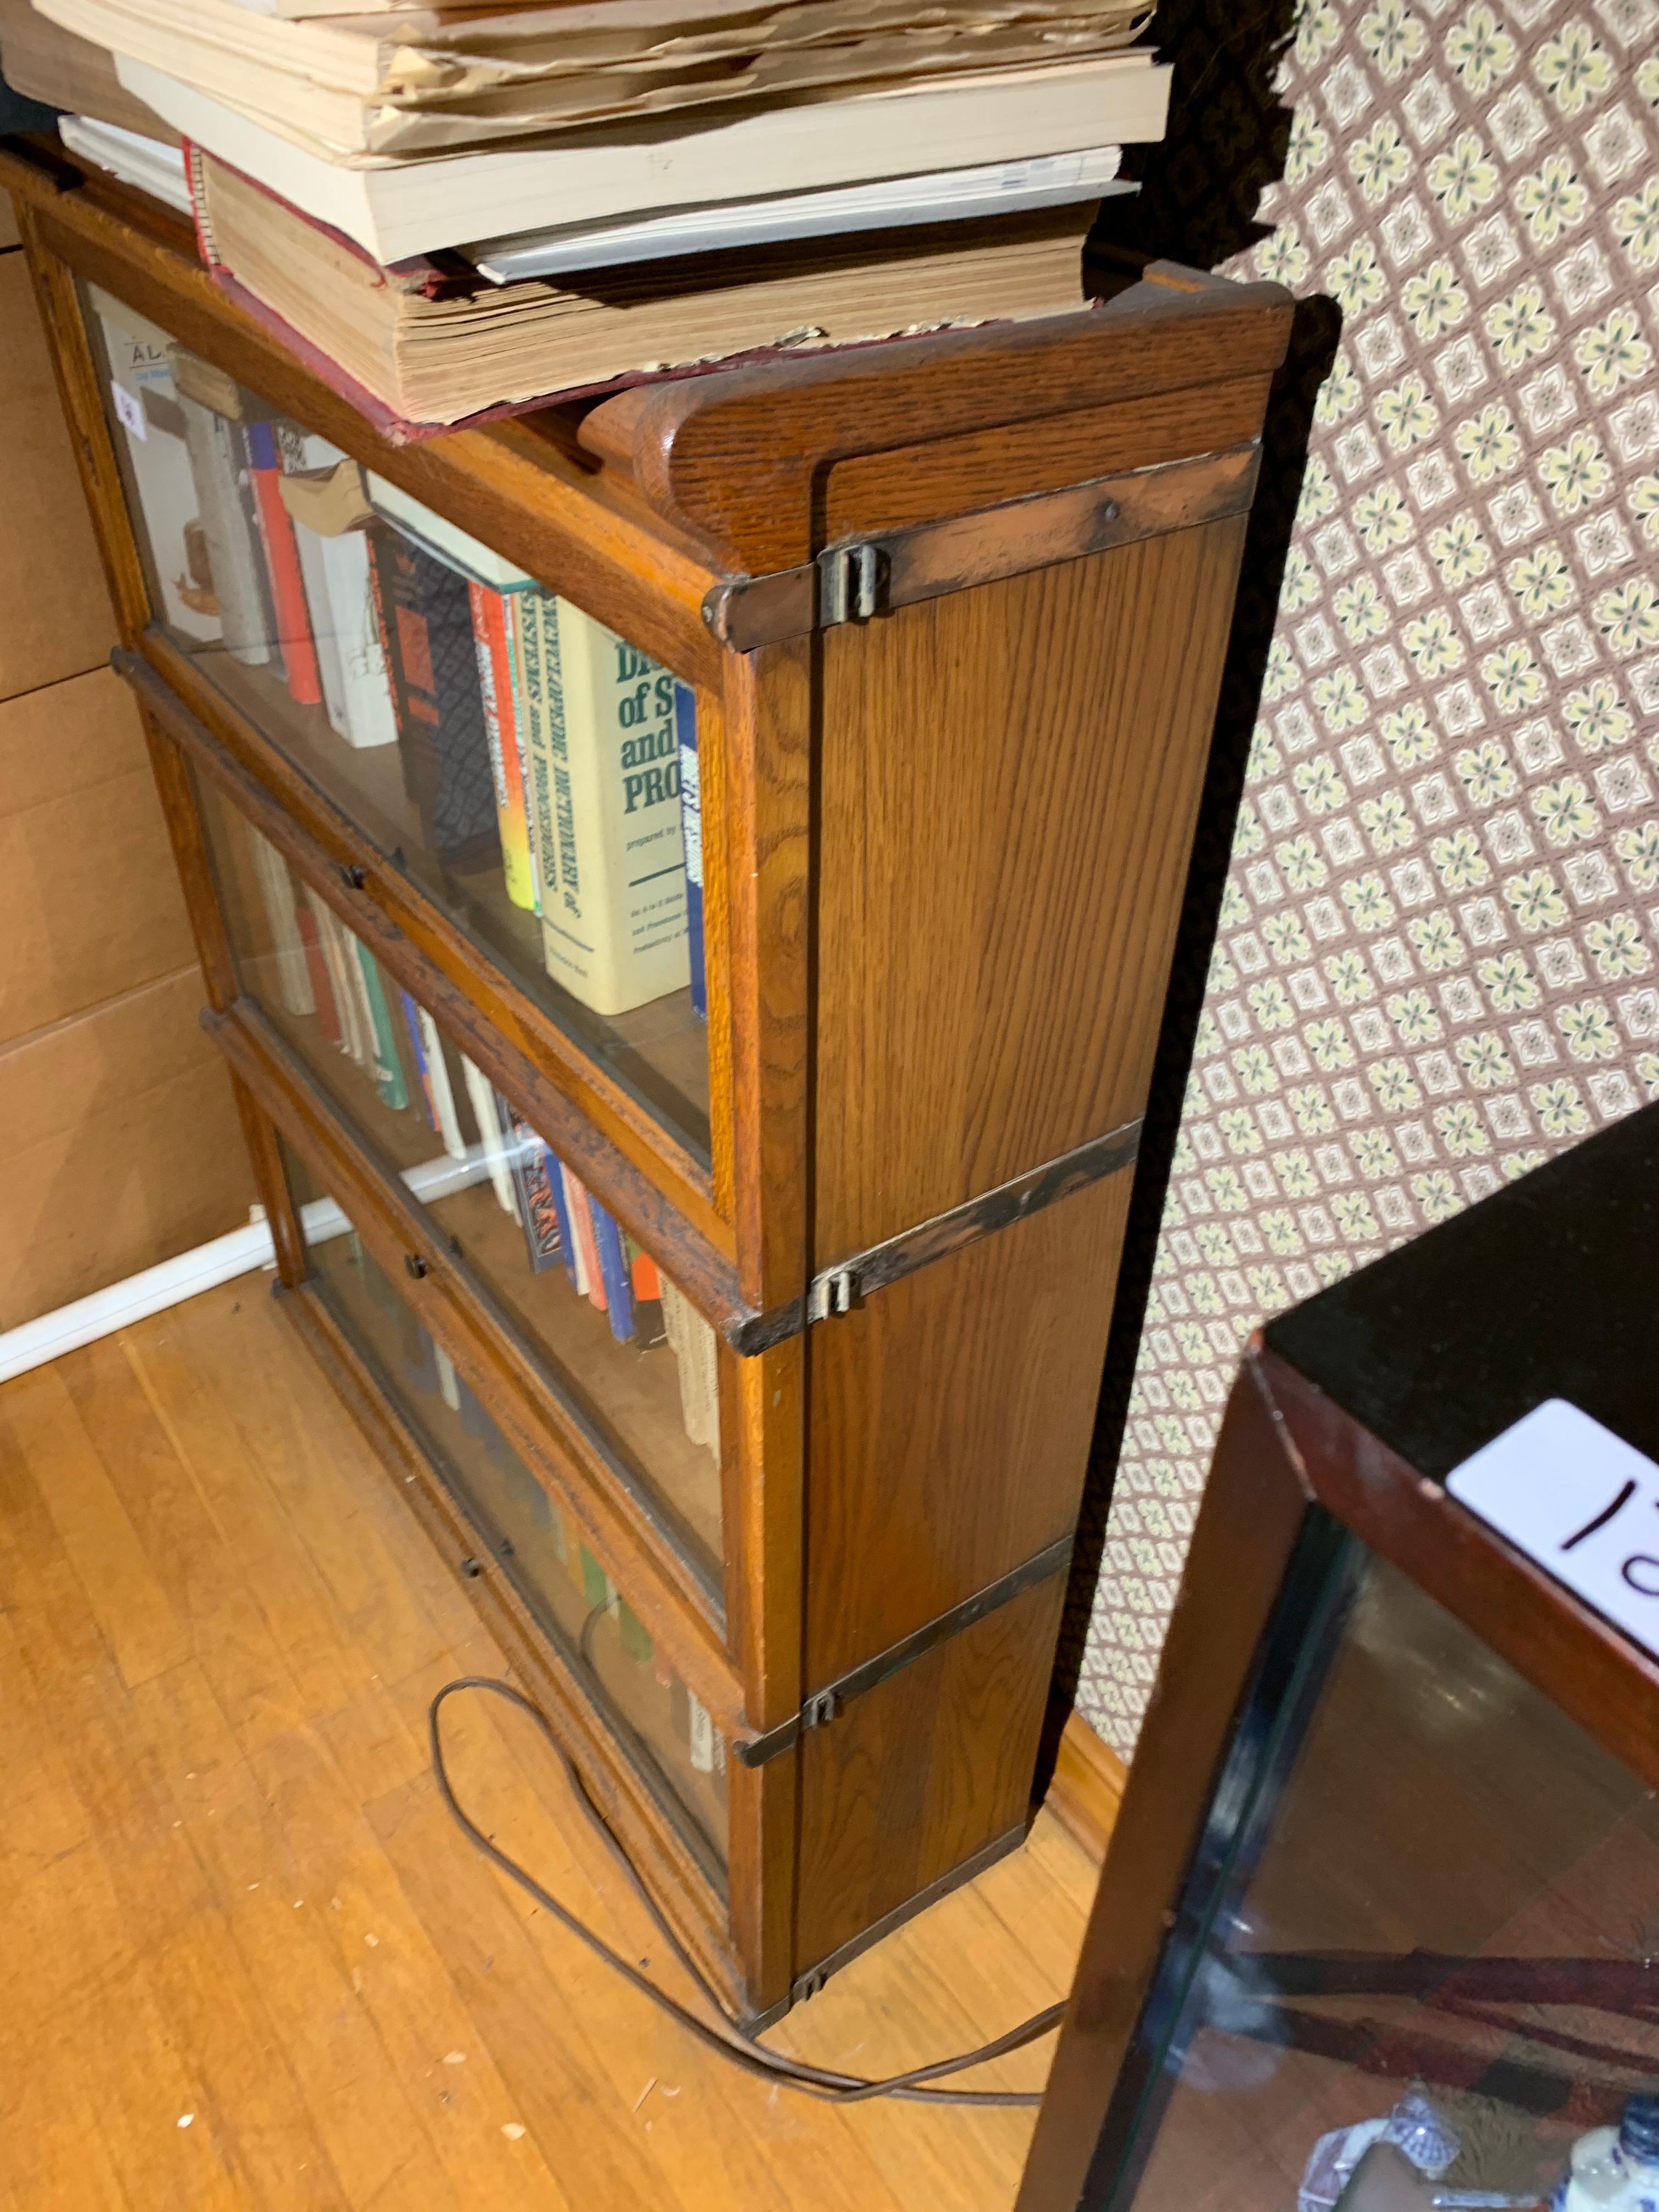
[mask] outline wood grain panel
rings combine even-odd
[[[823,1267],[981,1193],[1139,1115],[1148,1079],[1212,717],[1245,521],[1240,518],[1133,544],[828,632],[824,638],[813,1267]]]
[[[1064,1577],[1056,1574],[843,1707],[830,1723],[806,1733],[801,1747],[801,1873],[797,1913],[797,1973],[804,1972],[1026,1819],[1032,1769],[1064,1590]]]
[[[1231,381],[1154,392],[1106,405],[922,441],[883,453],[848,457],[829,468],[823,492],[823,535],[830,544],[847,535],[896,528],[1132,468],[1142,468],[1246,443],[1259,434],[1270,379],[1259,374]]]
[[[806,1691],[819,1688],[1013,1569],[1067,1532],[1076,1520],[1133,1172],[1125,1170],[872,1295],[863,1306],[810,1329]]]

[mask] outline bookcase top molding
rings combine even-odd
[[[1171,263],[1150,262],[1140,276],[1087,313],[927,336],[672,382],[635,386],[593,406],[577,429],[579,446],[627,473],[649,507],[707,548],[713,563],[734,574],[753,575],[803,562],[814,553],[815,492],[823,472],[839,459],[890,452],[1054,416],[1077,418],[1071,483],[1098,474],[1091,453],[1090,410],[1156,392],[1194,392],[1188,418],[1194,439],[1203,438],[1203,387],[1272,374],[1285,352],[1293,302],[1282,286],[1215,279]],[[942,516],[981,502],[970,493],[954,507],[946,489],[935,511]],[[1001,494],[1010,499],[1033,487],[1012,481]]]
[[[465,526],[695,683],[715,684],[723,645],[704,623],[704,601],[719,584],[793,568],[854,530],[950,517],[1112,473],[1109,419],[1119,413],[1142,441],[1148,401],[1162,411],[1160,459],[1188,459],[1237,446],[1243,390],[1253,440],[1262,386],[1284,357],[1293,302],[1279,285],[1237,283],[1160,261],[1109,277],[1119,288],[1089,313],[929,335],[635,386],[594,404],[550,407],[506,422],[397,446],[217,287],[198,259],[189,224],[46,140],[12,140],[0,150],[0,179],[45,225],[44,242],[274,400],[295,409],[340,447]],[[848,463],[860,472],[856,491],[825,506],[824,486]]]

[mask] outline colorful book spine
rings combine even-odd
[[[373,532],[370,546],[373,592],[391,684],[405,784],[431,854],[458,873],[478,872],[501,862],[494,783],[466,580],[393,529]]]
[[[381,1103],[393,1110],[402,1110],[409,1105],[409,1095],[397,1048],[396,1034],[378,965],[368,948],[353,937],[351,943],[362,982],[368,1021],[370,1072]]]
[[[528,1263],[532,1273],[541,1273],[560,1262],[562,1256],[559,1207],[555,1200],[550,1171],[550,1157],[539,1137],[516,1110],[503,1101],[511,1146],[513,1173],[525,1235]]]
[[[576,1253],[562,1166],[550,1150],[545,1154],[550,1192],[558,1222],[562,1265],[573,1288],[579,1288]]]
[[[489,1079],[465,1054],[460,1054],[464,1079],[479,1133],[480,1144],[495,1194],[503,1212],[516,1221],[520,1218],[509,1152],[505,1141],[502,1103]]]
[[[580,1182],[562,1163],[561,1170],[575,1252],[579,1291],[602,1311],[605,1307],[606,1300],[587,1194]]]
[[[505,595],[474,580],[467,584],[494,789],[505,884],[511,902],[529,912],[538,911],[536,875],[521,767],[518,686],[515,680],[511,604]]]
[[[660,1278],[654,1261],[630,1237],[623,1237],[624,1255],[628,1264],[635,1340],[641,1350],[651,1349],[666,1341],[662,1311]]]
[[[685,872],[685,915],[690,1000],[693,1011],[704,1022],[708,1018],[705,953],[702,817],[695,694],[690,687],[677,679],[674,684],[674,720],[678,744],[681,824]]]
[[[245,426],[249,471],[260,526],[276,617],[276,633],[288,690],[297,704],[313,706],[321,704],[320,673],[310,628],[295,527],[280,493],[281,468],[272,423],[252,420]]]
[[[605,1310],[613,1337],[619,1341],[631,1341],[635,1334],[629,1277],[620,1231],[613,1217],[589,1195],[588,1205],[601,1278],[604,1285]]]
[[[544,593],[525,593],[521,605],[533,822],[538,841],[552,844],[543,863],[543,942],[547,970],[580,1001],[601,1014],[618,1015],[688,984],[684,854],[679,816],[679,767],[672,675],[568,602]]]
[[[526,811],[539,897],[538,912],[545,918],[557,898],[559,868],[551,715],[547,678],[547,651],[550,637],[556,654],[556,605],[552,595],[537,589],[514,595],[513,617]]]

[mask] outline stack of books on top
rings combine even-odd
[[[36,16],[107,56],[120,88],[183,142],[171,189],[189,196],[204,256],[221,277],[394,437],[739,358],[1083,308],[1081,245],[1126,142],[1162,136],[1169,75],[1133,40],[1151,11],[1143,0],[608,0],[413,9],[390,3],[337,15],[334,0],[33,0]],[[153,191],[155,159],[112,137],[96,116],[65,128],[70,143]]]

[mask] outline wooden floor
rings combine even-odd
[[[749,2080],[697,2049],[484,1864],[446,1817],[427,1771],[424,1708],[434,1687],[459,1672],[501,1672],[500,1657],[257,1274],[0,1387],[0,2212],[219,2206],[357,2208],[359,2212],[884,2212],[890,2207],[984,2212],[1012,2203],[1032,2116],[877,2104],[842,2112]],[[1044,1814],[1023,1850],[845,1971],[771,2039],[820,2063],[887,2071],[987,2039],[1065,1990],[1094,1878],[1086,1856]],[[454,1700],[454,1768],[464,1802],[562,1899],[682,1994],[682,1982],[528,1723],[482,1700]],[[1040,2087],[1048,2042],[974,2078]]]

